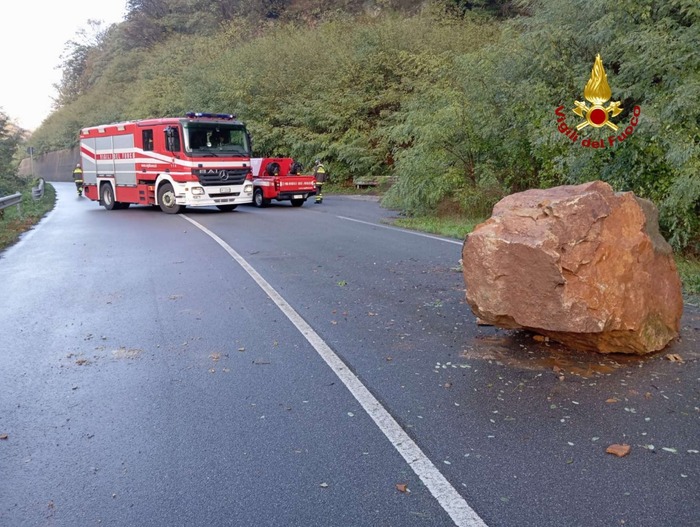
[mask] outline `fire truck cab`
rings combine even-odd
[[[250,156],[251,142],[244,123],[236,120],[235,115],[199,113],[188,113],[185,117],[159,118],[95,126],[82,129],[80,135],[80,146],[84,183],[84,195],[98,202],[108,210],[126,208],[131,204],[158,205],[165,213],[178,213],[185,207],[197,207],[214,206],[223,211],[231,211],[239,205],[252,202],[253,190]]]

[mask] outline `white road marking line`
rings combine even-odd
[[[349,390],[358,402],[373,420],[451,518],[458,527],[488,527],[484,522],[447,480],[391,415],[314,330],[258,272],[238,253],[217,235],[202,225],[183,214],[182,217],[216,241],[253,279],[296,327]]]
[[[341,216],[336,216],[337,218],[345,220],[382,228],[393,230],[405,233],[432,239],[440,241],[454,244],[462,246],[463,242],[461,241],[444,238],[423,233],[411,231],[409,230],[386,225],[369,222],[352,218]]]

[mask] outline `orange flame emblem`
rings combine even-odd
[[[575,114],[586,119],[585,121],[577,125],[577,130],[581,130],[589,125],[596,128],[607,126],[616,132],[619,127],[610,121],[609,117],[614,117],[621,113],[620,101],[612,102],[606,107],[602,106],[611,98],[612,93],[609,85],[600,54],[597,54],[590,78],[587,83],[584,90],[584,98],[592,104],[590,108],[585,102],[575,101],[575,107],[573,111]]]

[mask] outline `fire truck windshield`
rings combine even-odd
[[[232,124],[216,123],[184,123],[184,132],[185,152],[192,156],[219,156],[248,157],[250,150],[249,139],[244,126]]]

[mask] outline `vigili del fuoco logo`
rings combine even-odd
[[[586,102],[574,101],[573,113],[584,120],[572,127],[567,123],[563,105],[555,109],[559,132],[568,137],[575,145],[582,137],[577,133],[588,128],[601,128],[606,127],[615,133],[605,138],[593,139],[584,137],[580,142],[580,147],[600,149],[612,147],[628,138],[634,131],[639,123],[641,109],[638,105],[633,108],[633,116],[625,129],[621,132],[618,125],[612,119],[618,116],[623,110],[620,101],[611,101],[606,107],[605,105],[612,97],[612,92],[607,79],[600,54],[597,54],[590,77],[584,89],[584,97],[591,105],[590,107]]]

